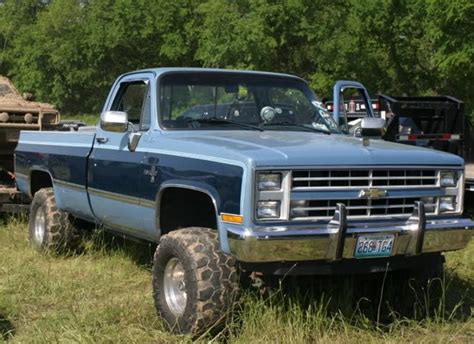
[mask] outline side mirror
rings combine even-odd
[[[100,126],[102,130],[113,132],[126,132],[128,129],[128,115],[126,112],[118,111],[106,111],[101,114],[100,119]]]
[[[364,117],[361,122],[360,133],[362,137],[382,137],[385,131],[385,120],[381,118],[373,117]]]

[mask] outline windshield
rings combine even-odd
[[[208,129],[226,129],[241,130],[246,128],[240,124],[246,124],[248,130],[251,126],[261,128],[265,130],[288,130],[324,132],[329,133],[338,131],[338,127],[324,107],[317,101],[313,93],[305,83],[296,79],[260,75],[221,73],[201,73],[187,73],[171,74],[163,77],[160,86],[160,120],[163,127],[170,129],[186,129],[191,130]]]

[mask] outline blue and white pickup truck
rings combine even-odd
[[[32,198],[29,227],[30,239],[38,248],[61,249],[76,246],[81,232],[72,219],[77,218],[99,224],[112,231],[157,243],[153,272],[154,299],[158,311],[173,330],[184,333],[199,333],[223,319],[238,283],[238,272],[243,269],[279,275],[372,272],[400,269],[426,271],[443,263],[441,252],[464,248],[470,240],[474,222],[463,217],[464,163],[458,156],[432,150],[380,141],[382,125],[376,117],[365,118],[357,136],[340,133],[336,122],[317,99],[304,80],[292,75],[244,71],[183,68],[158,68],[124,74],[117,79],[106,101],[97,127],[82,128],[77,132],[22,132],[16,152],[16,177],[18,188]],[[336,94],[351,83],[343,82],[336,85]],[[371,108],[367,92],[363,90],[367,110]]]

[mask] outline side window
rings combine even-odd
[[[128,121],[139,127],[139,130],[146,130],[150,128],[151,114],[151,106],[149,86],[148,82],[144,81],[136,81],[122,83],[116,97],[113,102],[111,109],[113,111],[123,111],[128,113]]]

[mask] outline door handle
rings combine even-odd
[[[104,137],[96,137],[96,141],[101,144],[104,144],[108,142],[109,140],[108,138]]]

